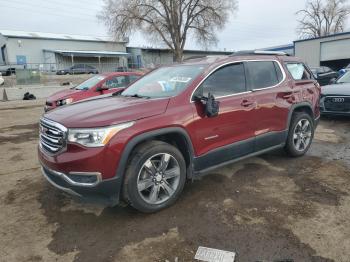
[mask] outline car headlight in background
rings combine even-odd
[[[127,128],[131,127],[135,122],[129,122],[113,126],[101,128],[83,128],[85,129],[73,128],[68,130],[68,141],[71,142],[80,144],[87,147],[101,147],[105,145],[109,142],[112,137],[120,131]]]
[[[73,102],[73,98],[66,98],[68,99],[58,100],[56,104],[58,105],[56,106],[60,106],[72,103]]]

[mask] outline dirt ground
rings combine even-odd
[[[192,261],[198,246],[202,246],[237,252],[236,261],[309,261],[333,261],[350,262],[350,118],[322,119],[310,151],[305,157],[291,159],[280,151],[253,158],[219,169],[198,181],[188,183],[181,198],[174,206],[158,213],[149,215],[139,213],[130,208],[106,208],[74,202],[70,198],[49,185],[41,175],[36,155],[38,131],[37,122],[43,111],[42,101],[0,103],[0,261],[188,261]]]

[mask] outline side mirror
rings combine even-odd
[[[97,93],[98,92],[101,92],[105,90],[109,90],[109,87],[107,85],[103,84],[103,85],[96,88]]]
[[[205,107],[205,112],[208,118],[209,117],[214,117],[218,115],[219,111],[219,106],[220,102],[215,100],[215,97],[211,94],[209,92]]]
[[[215,100],[215,97],[211,94],[209,92],[208,97],[202,96],[196,96],[194,97],[194,101],[203,103],[203,104],[205,107],[205,113],[207,117],[214,117],[218,115],[219,111],[219,106],[220,102]]]

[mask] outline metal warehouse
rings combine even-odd
[[[60,34],[4,30],[0,30],[0,45],[1,49],[0,56],[0,64],[6,64],[25,65],[31,68],[35,68],[45,70],[56,70],[65,68],[78,63],[101,65],[105,66],[109,64],[116,66],[122,66],[126,64],[127,58],[126,46],[127,42],[125,41],[116,42],[104,37],[98,37],[75,35]]]
[[[294,41],[295,55],[307,62],[309,66],[313,67],[322,66],[327,66],[337,70],[344,67],[350,63],[350,32],[344,32],[323,37]]]
[[[169,64],[173,63],[174,59],[173,54],[170,49],[166,48],[155,48],[147,47],[143,48],[137,47],[128,47],[127,50],[131,55],[129,58],[129,66],[138,68],[143,67],[151,67],[155,65],[162,64]],[[197,57],[215,55],[227,55],[232,54],[233,51],[221,51],[199,50],[184,50],[183,55],[184,59],[192,58]]]

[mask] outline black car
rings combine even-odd
[[[335,71],[330,68],[325,66],[320,66],[322,67],[315,67],[311,68],[311,70],[314,76],[321,86],[327,85],[330,84],[332,79],[336,79],[339,77],[339,73]]]
[[[77,64],[71,67],[66,69],[60,70],[57,71],[57,75],[77,74],[97,74],[99,73],[97,69],[94,67],[89,65],[83,64]]]
[[[350,116],[350,70],[341,77],[337,79],[335,83],[331,85],[323,86],[321,90],[321,97],[320,106],[321,114],[326,115],[346,115]]]

